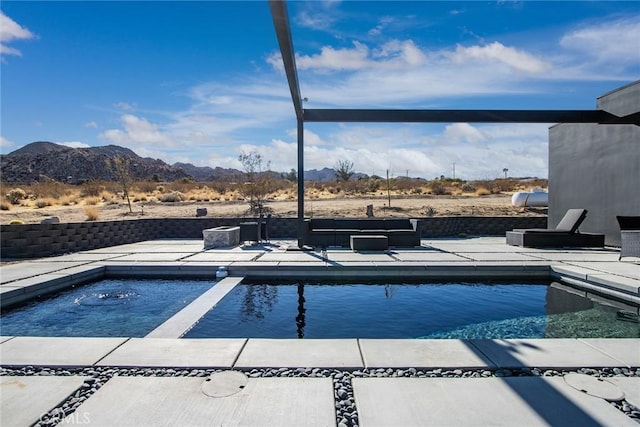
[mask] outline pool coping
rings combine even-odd
[[[543,279],[561,280],[576,288],[586,296],[605,296],[634,304],[636,313],[640,312],[640,262],[613,262],[617,257],[618,250],[612,248],[596,249],[583,249],[579,248],[547,250],[507,246],[503,238],[480,237],[463,239],[437,239],[423,240],[421,248],[394,249],[389,251],[356,253],[349,250],[330,248],[326,259],[321,252],[289,250],[295,242],[286,240],[246,247],[205,250],[201,239],[167,239],[143,242],[0,266],[1,307],[5,307],[46,293],[105,277],[170,277],[214,278],[219,266],[226,267],[230,275],[228,280],[239,282],[241,277],[260,278],[288,277],[294,279],[329,279],[396,278],[445,280],[494,278]],[[144,339],[159,339],[154,337],[176,337],[191,326],[194,317],[208,308],[197,303],[192,313],[182,313],[183,318],[169,319],[165,329]],[[216,296],[203,305],[212,304],[221,295],[215,290]],[[139,260],[121,261],[125,255]]]

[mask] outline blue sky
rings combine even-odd
[[[142,156],[206,166],[241,167],[236,158],[242,152],[258,151],[271,165],[272,170],[287,171],[296,167],[296,122],[267,1],[144,2],[44,1],[4,1],[0,4],[1,104],[0,152],[7,153],[34,141],[45,140],[77,147],[116,144],[130,148]],[[291,1],[288,6],[302,94],[309,108],[559,109],[595,109],[596,97],[640,78],[640,1],[496,1],[409,1]],[[340,160],[353,161],[356,171],[384,176],[388,168],[393,176],[450,177],[455,162],[456,176],[465,179],[489,179],[501,176],[504,167],[513,176],[547,177],[548,124],[479,124],[471,123],[411,124],[305,124],[305,169],[332,167]]]

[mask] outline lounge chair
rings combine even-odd
[[[621,230],[621,248],[619,260],[623,257],[640,257],[640,216],[616,216],[617,220]]]
[[[558,224],[555,229],[516,229],[506,233],[506,240],[509,245],[524,247],[604,247],[604,234],[594,233],[581,233],[577,230],[586,217],[587,213],[587,209],[569,209]]]

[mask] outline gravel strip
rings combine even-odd
[[[615,377],[640,377],[640,368],[583,368],[572,370],[555,370],[531,368],[489,370],[485,369],[418,369],[414,368],[400,369],[387,368],[373,369],[349,370],[314,368],[263,368],[242,371],[250,378],[280,377],[323,378],[333,378],[336,421],[338,427],[358,427],[358,413],[354,397],[352,378],[373,378],[377,377],[388,378],[400,377],[413,378],[462,378],[543,376],[548,377],[562,376],[571,373],[580,373],[600,378]],[[214,373],[223,371],[223,369],[144,368],[128,368],[94,367],[70,369],[26,366],[24,367],[0,367],[0,376],[67,376],[74,375],[90,377],[68,398],[41,418],[34,426],[41,427],[57,425],[65,417],[71,414],[113,376],[200,377],[207,377]],[[611,402],[612,405],[640,424],[640,409],[623,400],[619,402]]]

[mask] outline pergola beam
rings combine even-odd
[[[640,117],[634,115],[619,117],[602,110],[422,110],[414,109],[408,110],[386,109],[303,109],[304,122],[374,122],[413,123],[454,123],[458,122],[477,123],[589,123],[612,124],[640,124]]]

